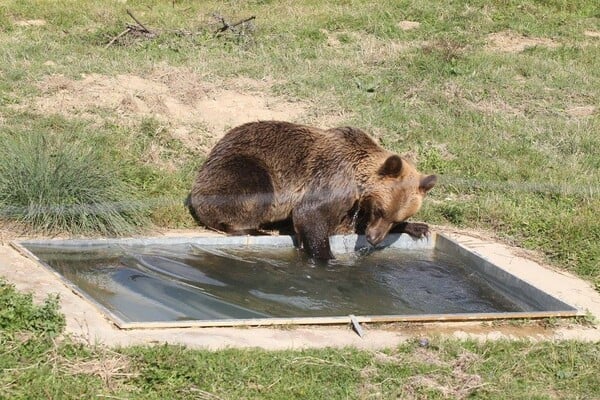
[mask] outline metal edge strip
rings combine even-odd
[[[123,329],[148,329],[173,328],[241,327],[256,326],[254,327],[286,325],[330,325],[351,324],[351,316],[334,316],[332,317],[270,318],[250,319],[195,320],[165,322],[142,322],[126,323],[119,327]],[[578,311],[561,311],[559,312],[532,312],[461,314],[434,314],[412,315],[354,316],[359,323],[396,323],[400,322],[415,323],[440,322],[454,322],[487,321],[513,319],[571,318],[585,315]]]

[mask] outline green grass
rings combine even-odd
[[[460,1],[297,1],[193,2],[182,0],[173,1],[84,2],[80,0],[28,1],[7,0],[0,5],[0,167],[1,201],[17,189],[16,167],[33,160],[38,151],[9,150],[11,146],[38,146],[40,160],[21,170],[23,174],[37,170],[38,184],[25,187],[46,210],[59,204],[71,209],[91,202],[137,204],[125,213],[141,223],[146,215],[160,227],[194,226],[182,204],[197,168],[206,155],[176,135],[177,124],[147,115],[125,115],[118,110],[98,106],[72,112],[56,107],[49,113],[34,107],[37,100],[69,89],[59,85],[48,91],[46,80],[61,75],[66,82],[81,81],[84,74],[151,76],[156,70],[191,71],[198,79],[218,86],[227,79],[244,77],[274,82],[263,90],[310,104],[313,123],[320,125],[320,116],[344,115],[338,124],[352,124],[377,134],[388,149],[415,154],[420,170],[442,176],[417,218],[431,223],[487,230],[511,243],[543,252],[554,266],[574,272],[600,288],[600,109],[600,39],[584,33],[600,31],[600,3],[592,0]],[[425,363],[413,342],[389,351],[400,361],[384,362],[382,356],[354,350],[320,350],[301,352],[266,352],[255,350],[233,350],[211,353],[171,347],[121,349],[115,352],[97,347],[55,342],[22,321],[42,322],[44,310],[7,320],[1,331],[0,365],[9,369],[0,374],[0,398],[89,398],[101,395],[125,398],[228,398],[364,398],[379,392],[383,398],[449,398],[469,395],[478,398],[582,398],[598,398],[598,344],[570,342],[490,342],[482,344],[437,340],[429,350],[442,362],[437,365]],[[98,162],[106,173],[91,178],[92,183],[111,182],[107,196],[78,200],[54,186],[59,160],[72,160],[71,176],[89,183],[84,166]],[[514,36],[548,41],[518,53],[490,49],[488,34],[511,31]],[[124,9],[128,8],[150,28],[162,31],[158,39],[130,38],[106,48],[106,44],[131,22]],[[255,14],[254,31],[215,37],[214,11],[233,22]],[[105,360],[123,368],[107,376],[93,369],[91,360]],[[87,231],[87,223],[77,219],[52,226],[52,230]],[[419,28],[405,31],[397,23],[403,20],[419,21]],[[44,19],[44,26],[20,26],[17,21]],[[19,195],[18,211],[30,207],[27,195]],[[50,221],[45,215],[34,230],[47,230]],[[109,224],[99,230],[114,233],[122,228]],[[207,127],[193,126],[196,136],[206,135]],[[9,301],[20,302],[18,293],[6,292]],[[35,332],[31,334],[6,335],[7,331]],[[175,30],[185,30],[195,35],[180,35]],[[39,202],[41,192],[48,202]],[[465,394],[459,387],[472,388]]]
[[[59,299],[56,297],[49,297],[40,305],[33,304],[33,299],[31,294],[22,294],[16,291],[14,287],[6,282],[3,278],[0,278],[0,337],[12,339],[15,333],[29,333],[35,335],[53,337],[61,333],[65,323],[64,316],[59,313]]]
[[[56,341],[47,333],[32,334],[26,330],[17,334],[0,336],[0,360],[4,369],[0,379],[0,398],[31,398],[226,399],[282,399],[295,398],[312,399],[417,398],[440,399],[506,399],[508,394],[513,399],[571,399],[598,398],[600,394],[597,377],[600,372],[600,348],[598,344],[572,341],[550,342],[510,341],[505,340],[480,343],[432,338],[426,347],[421,347],[416,340],[382,352],[351,349],[331,349],[291,351],[239,350],[203,351],[168,345],[111,349],[95,344],[82,345],[68,338]]]
[[[120,180],[115,169],[92,147],[84,147],[76,142],[71,143],[69,138],[56,135],[44,135],[38,132],[21,134],[15,133],[0,137],[0,206],[3,211],[0,218],[13,221],[27,230],[46,233],[57,233],[119,235],[134,232],[148,222],[147,218],[136,203],[132,203],[131,189]]]
[[[49,298],[39,305],[34,303],[31,295],[20,293],[4,281],[0,281],[0,364],[4,370],[0,377],[0,398],[23,399],[29,398],[232,399],[242,398],[271,399],[295,398],[318,399],[407,398],[457,399],[464,398],[505,399],[508,393],[515,399],[579,399],[600,397],[597,377],[600,373],[600,346],[596,343],[570,341],[548,342],[506,341],[471,342],[433,338],[424,346],[415,340],[384,351],[367,351],[348,348],[292,351],[267,351],[258,349],[209,351],[193,350],[181,346],[163,345],[111,349],[100,345],[58,336],[64,327],[64,317],[59,313],[57,298]]]
[[[515,399],[579,399],[600,397],[597,377],[600,372],[600,347],[598,343],[569,341],[549,342],[509,341],[505,340],[481,342],[451,340],[432,337],[425,346],[414,340],[384,351],[367,351],[348,348],[287,351],[267,351],[258,349],[207,351],[169,345],[139,346],[112,349],[101,345],[61,335],[65,321],[58,308],[58,298],[50,297],[40,304],[35,303],[30,294],[22,294],[0,279],[0,363],[3,369],[0,379],[0,398],[22,399],[41,398],[216,399],[280,399],[295,398],[320,399],[407,398],[457,399],[464,398],[505,399],[508,393]]]

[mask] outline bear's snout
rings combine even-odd
[[[391,224],[384,224],[380,223],[375,226],[368,228],[365,233],[366,240],[373,246],[375,246],[384,240],[391,227]]]
[[[374,237],[371,233],[367,233],[366,235],[366,239],[370,245],[374,246],[378,243]]]
[[[385,236],[385,234],[381,235],[382,234],[372,233],[366,233],[366,239],[370,245],[375,246],[381,242]]]

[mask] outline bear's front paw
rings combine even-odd
[[[423,223],[405,223],[403,230],[403,233],[406,233],[416,238],[422,238],[429,235],[430,231],[429,232],[429,227],[427,224]]]

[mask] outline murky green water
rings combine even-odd
[[[433,250],[411,251],[389,248],[364,254],[355,253],[342,255],[327,265],[315,265],[296,249],[261,247],[255,249],[199,246],[189,244],[140,246],[127,245],[96,246],[76,250],[54,246],[46,247],[28,244],[28,249],[98,302],[127,322],[137,322],[245,318],[361,315],[395,315],[500,312],[520,311],[506,299],[496,294],[466,266],[458,264],[447,255]]]

